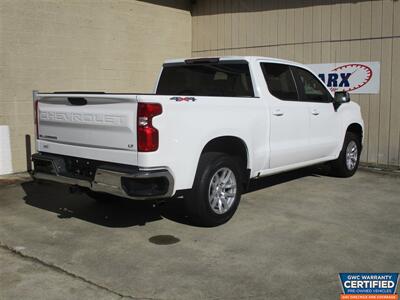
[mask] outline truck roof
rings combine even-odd
[[[185,58],[169,59],[165,60],[165,63],[183,63],[188,59],[214,59],[218,58],[220,60],[246,60],[250,62],[257,61],[261,60],[292,65],[299,65],[304,66],[300,63],[292,61],[276,58],[271,57],[255,56],[200,56],[202,57]]]

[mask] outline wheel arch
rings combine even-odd
[[[362,147],[363,135],[363,128],[361,124],[357,123],[352,123],[347,126],[346,134],[347,132],[351,132],[359,136],[361,145]]]
[[[208,152],[218,152],[225,153],[232,156],[239,158],[244,168],[244,176],[245,185],[247,186],[250,176],[251,169],[250,166],[250,162],[249,151],[246,142],[242,139],[235,136],[228,135],[226,136],[222,136],[216,137],[207,142],[201,151],[201,155]]]

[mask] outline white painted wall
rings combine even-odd
[[[1,125],[0,126],[0,175],[8,174],[12,173],[12,159],[11,152],[10,135],[9,126]]]

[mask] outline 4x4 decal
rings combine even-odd
[[[192,102],[196,101],[196,98],[194,97],[183,97],[173,96],[175,97],[171,97],[170,100],[173,100],[177,102],[187,102],[192,101]]]

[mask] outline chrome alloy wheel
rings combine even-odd
[[[211,209],[217,214],[224,214],[230,209],[234,202],[236,197],[237,191],[237,184],[236,180],[235,175],[231,169],[224,167],[215,172],[211,180],[209,187],[209,194],[208,198]]]
[[[357,145],[355,141],[350,141],[346,149],[346,163],[347,169],[351,171],[352,170],[355,168],[358,160],[358,152]]]

